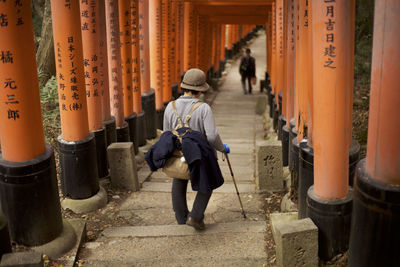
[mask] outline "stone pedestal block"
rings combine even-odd
[[[44,263],[42,258],[42,254],[37,252],[16,252],[18,253],[14,253],[4,254],[1,260],[0,266],[3,267],[42,267]]]
[[[311,267],[314,266],[318,266],[318,229],[311,219],[307,218],[306,219],[289,221],[279,221],[273,225],[273,232],[276,245],[276,252],[277,266],[288,267],[307,266]]]
[[[256,181],[258,189],[264,191],[283,191],[283,178],[282,155],[281,141],[271,140],[267,140],[257,144],[257,174]]]
[[[107,151],[110,169],[111,183],[113,187],[122,188],[134,191],[138,191],[140,188],[138,179],[136,159],[135,158],[134,147],[132,142],[123,142],[119,143],[114,143],[110,145],[107,149]]]

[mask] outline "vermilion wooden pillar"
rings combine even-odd
[[[96,2],[91,3],[87,2],[80,2],[81,24],[83,51],[83,61],[85,76],[86,91],[88,110],[89,129],[94,135],[96,146],[97,164],[99,177],[104,177],[108,176],[106,132],[103,126],[102,95],[100,63],[101,65],[100,28],[100,3]]]
[[[295,35],[296,27],[295,12],[296,4],[296,0],[289,0],[287,4],[287,15],[288,19],[287,23],[286,48],[285,63],[286,61],[286,77],[285,81],[286,85],[286,98],[284,99],[286,102],[286,122],[282,128],[282,154],[283,166],[289,166],[289,149],[291,140],[290,139],[290,133],[291,129],[290,124],[290,120],[294,118],[295,100],[295,60],[296,33]]]
[[[233,37],[232,39],[233,33],[233,26],[234,25],[230,24],[226,26],[227,28],[227,36],[226,53],[225,51],[226,57],[227,59],[231,59],[233,54],[232,45],[233,47]]]
[[[312,148],[307,146],[307,142],[302,143],[303,138],[306,138],[307,122],[307,110],[312,104],[307,97],[307,92],[312,92],[312,83],[309,79],[312,75],[312,67],[309,53],[312,46],[311,33],[311,6],[312,2],[307,0],[299,0],[298,5],[298,22],[299,26],[298,35],[298,45],[296,45],[296,107],[295,118],[296,126],[292,131],[290,136],[291,144],[290,142],[291,153],[289,156],[291,163],[294,183],[298,189],[298,200],[299,218],[303,218],[307,217],[307,205],[306,201],[308,188],[313,184],[313,168],[312,170],[313,159]]]
[[[0,29],[1,40],[0,45],[0,80],[2,89],[0,95],[0,136],[2,149],[0,157],[0,196],[2,209],[0,213],[2,224],[0,228],[1,240],[0,254],[11,253],[11,248],[9,234],[14,242],[28,246],[42,245],[54,239],[60,235],[63,229],[57,183],[56,170],[53,150],[50,146],[45,144],[42,122],[38,81],[32,20],[32,11],[30,1],[20,1],[16,6],[15,1],[0,1],[0,10],[2,21]],[[3,217],[2,212],[6,215],[7,219]]]
[[[185,71],[195,66],[195,52],[196,41],[195,36],[195,24],[194,7],[193,3],[185,2],[184,5],[184,45],[183,49],[184,57],[183,67]]]
[[[272,5],[272,24],[271,22],[272,28],[272,33],[271,31],[272,39],[272,47],[271,68],[271,75],[272,95],[272,99],[270,107],[271,108],[270,113],[270,117],[273,117],[274,108],[274,104],[272,102],[276,101],[275,100],[276,86],[276,52],[277,48],[276,41],[276,5],[274,2]]]
[[[184,3],[178,2],[173,2],[172,5],[177,7],[176,8],[176,25],[175,27],[176,31],[175,35],[176,41],[176,52],[175,61],[176,71],[177,91],[174,96],[174,98],[178,98],[180,94],[181,90],[180,86],[181,76],[183,73],[183,50],[184,28]]]
[[[118,16],[119,12],[118,5],[118,0],[106,0],[106,20],[108,61],[109,75],[110,104],[111,108],[111,114],[115,117],[117,130],[117,141],[122,142],[127,142],[130,140],[129,133],[129,126],[125,121],[122,80],[121,57],[119,30],[119,21]]]
[[[296,13],[295,17],[298,26],[296,31],[295,64],[295,105],[294,118],[289,121],[289,169],[291,172],[291,176],[293,187],[296,191],[299,187],[299,158],[300,142],[304,136],[304,130],[306,122],[305,112],[304,112],[306,104],[305,101],[305,93],[306,89],[305,84],[305,77],[310,70],[307,66],[307,62],[308,58],[307,53],[307,48],[310,43],[308,39],[308,29],[310,25],[310,17],[311,15],[310,10],[311,0],[298,0],[296,3],[297,8],[294,9]],[[305,217],[306,210],[305,201],[307,192],[300,192],[300,188],[298,193],[303,196],[299,201],[299,217],[301,218]]]
[[[125,120],[128,124],[129,130],[129,140],[133,142],[134,150],[135,154],[138,154],[137,121],[137,115],[134,111],[133,102],[132,65],[132,40],[131,9],[131,5],[130,1],[124,0],[118,0],[119,35],[121,51],[121,60],[122,82],[123,93],[124,109],[124,114]]]
[[[112,143],[117,141],[116,132],[115,118],[111,116],[110,103],[110,95],[108,75],[108,67],[107,44],[106,23],[105,16],[106,18],[105,7],[105,0],[100,0],[99,7],[99,17],[101,18],[98,23],[99,23],[99,30],[100,34],[99,38],[100,48],[100,55],[99,59],[100,61],[99,65],[100,79],[101,96],[102,100],[103,124],[105,128],[106,132],[106,145],[107,147]]]
[[[162,19],[161,0],[149,0],[149,21],[150,49],[150,71],[151,87],[155,89],[156,105],[156,126],[158,129],[162,129],[162,121],[164,108],[163,99],[163,91],[162,87],[163,83],[162,52],[162,31],[161,27]]]
[[[202,46],[204,45],[205,41],[206,40],[202,39],[204,32],[203,27],[204,29],[204,17],[202,16],[195,16],[197,17],[196,22],[196,27],[195,25],[196,30],[195,32],[196,40],[201,40],[203,41],[199,42],[196,41],[195,46],[196,55],[195,58],[195,67],[203,70],[204,71],[202,68],[202,64],[201,60],[203,59],[202,56]]]
[[[132,58],[131,62],[132,78],[132,87],[133,109],[137,116],[136,130],[138,146],[142,146],[146,144],[147,129],[146,128],[146,119],[144,110],[142,109],[141,92],[141,73],[140,58],[139,17],[139,0],[130,0],[131,27],[131,52]]]
[[[184,72],[184,61],[185,55],[184,51],[185,43],[185,5],[182,1],[182,3],[179,3],[179,8],[180,14],[179,19],[180,17],[180,45],[180,61],[178,74],[179,76],[179,81],[182,81],[181,80],[181,78]],[[181,92],[180,82],[177,84],[180,85],[178,86],[179,92]]]
[[[131,21],[130,2],[123,0],[118,0],[118,9],[119,29],[119,33],[121,52],[121,60],[122,82],[123,93],[124,109],[124,115],[129,125],[129,118],[133,113],[132,81],[132,59],[131,36]]]
[[[225,66],[225,56],[226,38],[226,24],[222,24],[221,27],[221,34],[220,39],[221,37],[220,46],[220,54],[219,52],[220,58],[220,70],[221,76]]]
[[[281,114],[283,110],[282,105],[282,96],[279,100],[279,94],[282,94],[284,90],[284,64],[284,43],[283,38],[284,40],[283,31],[284,31],[283,26],[283,18],[284,14],[283,7],[283,0],[276,0],[276,34],[277,42],[276,40],[277,45],[276,62],[277,69],[276,86],[277,91],[275,96],[278,103],[279,113]]]
[[[150,85],[150,56],[149,33],[149,0],[139,0],[139,36],[140,58],[140,73],[142,101],[143,111],[145,112],[146,128],[146,139],[152,139],[157,136],[156,127],[156,117],[155,94],[155,90]]]
[[[313,33],[312,37],[313,55],[313,103],[315,112],[313,116],[314,184],[308,191],[307,214],[319,228],[319,255],[321,259],[327,260],[339,253],[346,251],[348,247],[350,224],[352,193],[348,185],[349,159],[349,152],[348,131],[352,126],[347,117],[352,107],[348,92],[353,90],[351,79],[348,75],[348,65],[352,63],[352,55],[354,51],[352,45],[352,37],[354,28],[351,23],[353,1],[341,0],[332,1],[313,0],[312,5],[312,27]],[[327,215],[326,210],[332,211]]]
[[[266,45],[267,65],[266,72],[267,70],[266,80],[268,85],[267,85],[268,87],[271,81],[271,73],[272,53],[272,13],[270,10],[268,13],[268,21],[266,25],[266,36],[267,40]]]
[[[169,21],[170,19],[170,4],[168,0],[161,0],[161,32],[162,38],[161,36],[162,56],[162,97],[163,105],[166,106],[172,98],[171,83],[171,71],[172,71],[170,62],[172,43],[170,43],[171,33],[171,26]]]
[[[296,0],[289,0],[287,8],[288,12],[287,14],[288,18],[287,35],[287,42],[286,51],[287,51],[285,59],[286,59],[287,76],[286,81],[287,94],[286,117],[287,122],[286,124],[289,128],[289,122],[292,117],[294,117],[294,89],[295,85],[294,81],[295,69],[295,65],[294,67],[295,61],[293,60],[295,57],[295,44],[296,46],[295,37],[296,39],[295,33],[296,29],[295,20],[295,8],[296,8],[295,4]]]
[[[212,49],[213,29],[212,24],[207,18],[206,22],[203,36],[204,36],[207,42],[204,43],[203,48],[203,52],[205,56],[203,65],[207,75],[207,80],[210,81],[211,77],[212,57]]]
[[[286,109],[287,107],[287,82],[288,78],[287,61],[286,62],[287,54],[287,40],[288,32],[287,34],[288,24],[288,1],[282,1],[282,9],[280,13],[282,17],[281,19],[282,31],[281,29],[282,41],[282,53],[281,51],[282,57],[281,59],[282,63],[282,73],[281,77],[282,89],[280,96],[279,94],[280,109],[280,113],[278,121],[278,127],[277,131],[278,135],[278,140],[282,140],[282,126],[286,125],[287,113]]]
[[[213,59],[212,63],[213,67],[213,72],[212,76],[217,78],[220,77],[220,71],[219,73],[220,65],[220,49],[221,43],[220,45],[221,39],[221,26],[220,24],[216,24],[214,25],[215,29],[215,32],[213,42]]]
[[[400,2],[393,0],[384,1],[378,0],[375,3],[371,78],[371,87],[368,131],[367,154],[366,159],[361,160],[357,167],[357,175],[354,185],[353,213],[352,220],[349,256],[349,266],[394,266],[399,262],[400,258],[397,245],[400,238],[400,232],[398,226],[400,222],[399,204],[400,194],[400,119],[397,111],[400,106],[400,89],[398,79],[400,68],[400,15]]]
[[[178,84],[180,84],[180,75],[178,75],[178,65],[180,62],[179,50],[180,42],[180,35],[178,35],[179,31],[179,21],[180,17],[179,10],[179,2],[171,2],[170,5],[170,15],[169,19],[171,26],[171,33],[170,38],[171,48],[170,59],[169,57],[171,68],[170,76],[171,86],[171,98],[170,100],[178,98]]]
[[[58,82],[58,88],[61,124],[61,134],[58,138],[58,144],[60,161],[62,190],[65,197],[77,200],[90,198],[98,193],[99,189],[96,150],[94,135],[89,132],[85,84],[84,61],[82,46],[82,39],[80,19],[79,0],[72,1],[67,5],[63,2],[51,0],[53,32],[56,61],[56,66]]]

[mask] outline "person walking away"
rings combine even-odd
[[[251,51],[248,47],[245,52],[245,56],[242,57],[240,63],[239,70],[241,77],[241,81],[244,94],[250,93],[249,94],[253,93],[252,92],[251,78],[256,77],[255,74],[256,70],[255,63],[255,58],[251,56]],[[246,89],[246,78],[248,81],[248,92]]]
[[[184,94],[175,101],[168,104],[165,110],[164,117],[163,131],[173,131],[179,123],[177,115],[181,118],[186,118],[196,103],[200,101],[199,98],[201,94],[209,89],[209,85],[206,83],[206,79],[203,71],[194,68],[188,70],[185,74],[181,83],[181,88]],[[198,191],[195,198],[191,212],[189,213],[186,196],[187,190],[188,180],[173,178],[172,187],[172,204],[178,224],[187,224],[193,227],[197,230],[201,230],[205,229],[204,220],[204,214],[210,198],[212,194],[212,190],[207,193]],[[224,153],[230,153],[229,146],[222,143],[221,139],[217,130],[211,108],[208,104],[202,103],[192,112],[189,122],[189,126],[192,130],[201,132],[214,149]],[[192,187],[193,189],[193,177],[191,177]],[[215,179],[212,177],[207,177],[207,179]],[[213,153],[216,154],[215,150]]]

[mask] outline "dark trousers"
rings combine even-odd
[[[248,81],[248,93],[251,94],[252,92],[251,78],[252,78],[251,76],[241,75],[241,81],[244,94],[247,94],[246,85],[246,78]]]
[[[174,177],[172,184],[172,201],[173,209],[175,213],[176,221],[177,219],[178,224],[185,224],[187,220],[189,213],[186,196],[187,190],[188,180],[176,179]],[[194,220],[199,221],[203,220],[205,210],[207,206],[212,193],[206,194],[199,192],[197,193],[190,215]]]

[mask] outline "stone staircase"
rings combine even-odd
[[[177,225],[172,208],[171,191],[171,180],[161,172],[154,172],[143,182],[141,190],[130,195],[120,206],[119,216],[134,222],[131,226],[106,228],[97,240],[84,244],[79,255],[82,266],[266,266],[267,258],[265,247],[265,236],[266,226],[263,206],[265,195],[256,191],[255,180],[255,149],[257,140],[263,140],[262,117],[255,114],[255,109],[259,85],[255,86],[253,95],[243,95],[238,72],[238,61],[232,62],[231,69],[213,102],[212,107],[218,129],[224,143],[230,144],[231,149],[230,160],[247,217],[243,219],[238,199],[229,170],[227,162],[223,161],[219,152],[219,161],[226,183],[214,191],[205,214],[206,231],[199,232],[186,225]],[[255,40],[251,48],[254,54],[261,57],[258,61],[258,77],[262,77],[265,68],[262,57],[265,53],[265,35]],[[189,184],[187,197],[189,210],[193,203],[195,192],[191,191]]]

